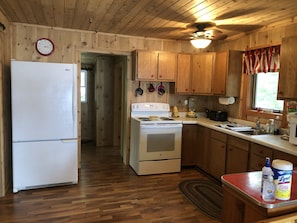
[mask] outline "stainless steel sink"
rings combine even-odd
[[[216,125],[216,126],[227,129],[231,131],[246,135],[264,135],[269,134],[263,129],[259,130],[248,126],[245,126],[237,124],[218,124],[220,125]]]
[[[249,131],[236,131],[239,133],[247,135],[266,135],[270,133],[268,133],[263,130],[252,129]]]

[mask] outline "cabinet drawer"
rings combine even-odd
[[[247,141],[243,139],[238,138],[233,136],[228,136],[228,145],[234,146],[235,147],[239,149],[246,150],[244,151],[249,151],[249,145],[250,145],[249,141]]]
[[[295,168],[297,165],[297,157],[293,155],[289,154],[279,151],[275,150],[273,154],[273,159],[279,159],[288,161],[292,163]]]
[[[254,154],[253,153],[250,157],[249,166],[249,171],[260,171],[265,164],[265,158],[262,156],[258,156]]]
[[[265,163],[265,157],[270,157],[268,158],[272,159],[273,150],[267,147],[257,144],[252,143],[251,146],[251,154],[254,154],[263,158],[263,159]]]
[[[227,141],[227,134],[212,130],[211,131],[210,136],[215,139],[226,143]]]

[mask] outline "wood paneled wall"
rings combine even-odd
[[[95,85],[95,95],[96,101],[95,99],[96,121],[96,146],[113,146],[113,125],[114,121],[113,119],[114,115],[113,102],[115,97],[114,92],[114,66],[115,62],[113,57],[106,56],[102,56],[97,58],[96,66]]]
[[[169,99],[175,95],[165,95],[161,98],[156,94],[147,95],[147,97],[135,97],[134,93],[135,89],[138,85],[138,82],[132,81],[131,66],[131,58],[128,54],[133,50],[138,49],[196,53],[203,51],[195,49],[186,41],[179,41],[152,39],[141,37],[114,35],[76,30],[68,30],[64,29],[23,24],[15,24],[11,25],[11,31],[4,35],[0,33],[1,40],[0,45],[2,49],[5,45],[5,52],[1,51],[2,69],[1,77],[9,68],[9,59],[12,58],[19,60],[76,63],[80,64],[80,52],[97,52],[111,54],[121,54],[128,55],[127,77],[127,98],[125,99],[126,105],[124,114],[126,114],[125,131],[129,133],[129,120],[130,106],[131,102],[150,100],[159,101],[169,101]],[[229,49],[240,50],[244,50],[248,47],[252,47],[266,45],[273,43],[280,43],[282,37],[297,35],[297,25],[293,23],[267,30],[263,29],[251,34],[239,37],[233,40],[214,43],[206,50],[213,51],[219,51]],[[3,129],[0,139],[0,150],[2,157],[5,153],[4,162],[0,164],[0,171],[4,172],[5,176],[2,175],[2,193],[7,181],[3,183],[3,179],[11,178],[6,169],[9,162],[8,152],[8,141],[10,144],[10,127],[0,122]],[[35,41],[42,37],[46,37],[52,39],[55,44],[55,50],[53,54],[47,57],[39,56],[35,49]],[[229,109],[234,116],[238,113],[239,107],[231,105]],[[7,117],[0,108],[2,121],[7,121]],[[126,152],[128,152],[129,143],[127,139],[125,147]],[[1,93],[7,95],[2,84]],[[4,16],[0,14],[0,17],[8,23]],[[4,108],[9,110],[7,103]],[[6,27],[9,29],[9,23]]]
[[[282,38],[290,36],[297,36],[297,24],[292,21],[292,23],[286,25],[282,24],[278,26],[260,29],[258,32],[252,33],[248,35],[241,36],[236,39],[214,44],[214,49],[217,51],[222,51],[230,49],[233,50],[241,50],[243,51],[248,48],[264,47],[265,46],[281,44]],[[228,106],[229,113],[232,117],[237,118],[242,118],[241,109],[243,101],[242,95],[238,98],[236,98],[236,104]],[[248,120],[253,121],[257,118],[255,117],[247,117]],[[297,46],[291,46],[296,48],[297,51]],[[246,77],[241,77],[244,78]]]
[[[12,171],[11,166],[11,155],[12,157],[11,148],[11,119],[10,96],[10,71],[9,66],[11,55],[11,43],[10,45],[11,34],[10,30],[11,28],[10,23],[2,13],[0,13],[0,22],[7,28],[3,31],[0,31],[0,196],[4,196],[6,192],[10,186],[12,181],[11,174]]]

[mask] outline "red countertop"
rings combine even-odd
[[[260,206],[267,208],[271,208],[282,207],[294,204],[297,204],[297,170],[294,169],[292,178],[291,191],[291,195],[289,200],[284,201],[276,199],[274,202],[267,202],[262,199],[261,190],[261,176],[262,172],[261,171],[241,173],[223,175],[221,178],[224,185],[229,187],[238,192],[243,196],[248,199],[252,202]]]

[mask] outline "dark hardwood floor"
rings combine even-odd
[[[83,144],[82,149],[82,163],[79,175],[79,181],[78,185],[61,186],[58,187],[21,191],[15,194],[10,193],[4,197],[0,198],[0,223],[16,222],[20,223],[33,222],[53,222],[57,223],[64,222],[95,222],[150,223],[215,223],[218,222],[207,217],[198,211],[180,192],[178,188],[179,182],[188,179],[206,178],[195,169],[184,169],[179,173],[143,176],[137,176],[129,167],[122,164],[118,147],[105,147],[97,148],[89,144]]]

